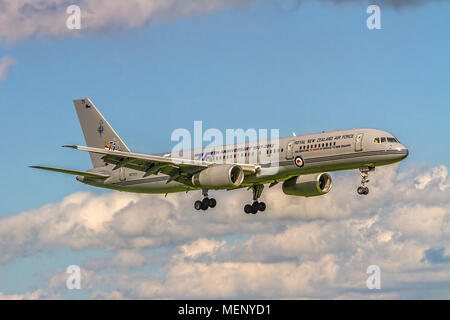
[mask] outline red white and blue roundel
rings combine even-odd
[[[303,157],[298,156],[296,157],[295,157],[294,161],[297,166],[299,167],[303,167],[304,163],[303,159],[301,158]]]

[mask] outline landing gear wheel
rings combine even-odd
[[[217,203],[215,199],[214,198],[210,198],[208,202],[208,206],[211,208],[214,208],[215,207]]]
[[[203,210],[207,210],[209,206],[209,198],[204,198],[202,202],[202,204],[201,209]]]
[[[259,202],[258,209],[258,210],[262,212],[265,211],[266,207],[266,204],[263,202]]]
[[[252,214],[256,214],[258,212],[259,208],[259,202],[255,201],[252,205]]]
[[[358,186],[357,193],[360,195],[367,195],[369,193],[369,189],[368,187],[360,186],[359,188]]]
[[[259,211],[265,211],[267,205],[263,202],[257,202],[260,197],[264,188],[264,184],[256,184],[251,187],[253,194],[253,200],[254,200],[253,204],[248,204],[244,206],[244,212],[248,214],[255,214]]]
[[[252,205],[249,204],[244,207],[244,212],[249,213],[255,214],[259,211],[263,211],[267,208],[266,207],[265,203],[261,202],[257,202],[260,197],[264,188],[264,184],[256,184],[252,186],[248,189],[252,188],[253,198],[254,201]]]
[[[197,211],[198,210],[202,209],[202,201],[197,200],[196,202],[195,200],[194,207]]]

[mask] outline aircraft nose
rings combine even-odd
[[[402,159],[406,159],[404,158],[408,157],[409,153],[409,151],[403,144],[402,147],[400,150],[402,155]]]

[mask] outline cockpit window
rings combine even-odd
[[[380,138],[378,137],[376,138],[374,138],[374,143],[380,143]]]
[[[398,142],[395,138],[391,137],[388,137],[387,140],[388,142],[393,143],[397,143]]]
[[[385,143],[386,142],[386,138],[385,137],[381,137],[381,143]]]

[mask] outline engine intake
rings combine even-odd
[[[331,188],[332,184],[332,180],[330,175],[326,173],[322,173],[320,174],[314,174],[297,176],[285,181],[282,186],[283,192],[288,195],[309,197],[323,195],[329,192]]]
[[[238,187],[242,182],[244,178],[244,174],[243,170],[240,166],[236,165],[216,165],[207,168],[193,175],[192,180],[192,185],[199,187],[213,188],[217,189],[233,187]]]

